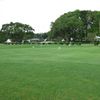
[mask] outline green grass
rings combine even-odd
[[[100,100],[100,47],[92,46],[72,46],[50,45],[46,45],[42,46],[38,45],[0,45],[0,100]],[[58,47],[60,46],[61,48]]]

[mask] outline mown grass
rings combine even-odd
[[[0,45],[0,100],[100,100],[100,47],[92,46],[69,46],[71,47],[64,45],[65,46],[59,45]]]

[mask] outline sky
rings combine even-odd
[[[31,26],[35,29],[35,33],[39,33],[48,32],[50,30],[50,26],[51,22],[53,22],[59,17],[63,14],[68,12],[71,11],[78,10],[76,9],[83,10],[92,10],[92,11],[96,10],[100,10],[100,0],[0,0],[0,29],[2,25],[7,23],[14,22],[20,22],[24,24],[27,24]]]

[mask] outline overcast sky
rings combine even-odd
[[[68,12],[69,11],[73,11],[77,9],[82,10],[100,10],[100,0],[0,0],[0,29],[2,24],[8,23],[12,21],[13,22],[19,22],[31,25],[35,30],[36,33],[45,32],[49,31],[50,29],[50,23],[54,21],[61,15],[64,13]]]

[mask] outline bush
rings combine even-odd
[[[99,41],[94,41],[94,45],[97,46],[99,45]]]

